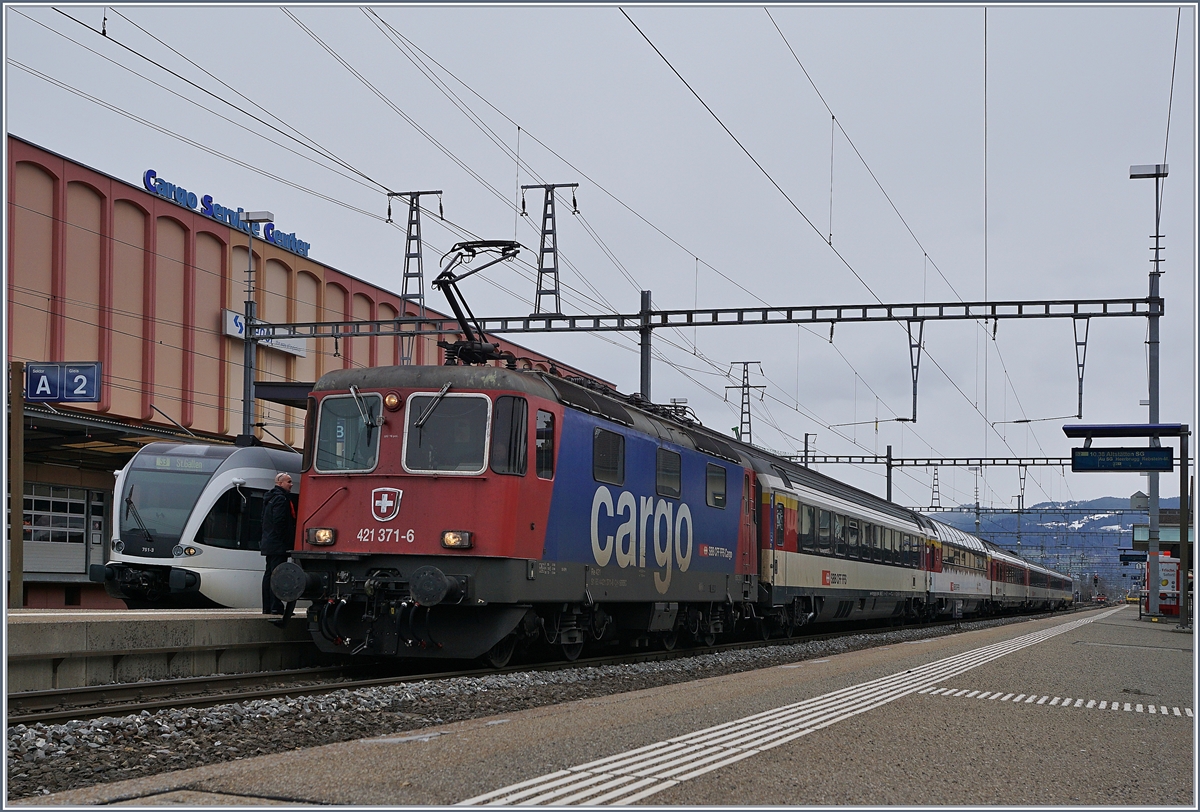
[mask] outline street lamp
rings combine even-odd
[[[1155,222],[1152,267],[1149,277],[1149,298],[1152,302],[1161,298],[1159,289],[1161,240],[1160,226],[1161,212],[1161,185],[1168,172],[1168,164],[1134,165],[1130,167],[1130,179],[1155,178]],[[1148,317],[1148,390],[1149,424],[1159,423],[1159,319],[1152,307],[1151,313]],[[1148,582],[1158,583],[1159,579],[1158,557],[1160,532],[1159,479],[1157,472],[1150,472],[1148,478],[1149,502],[1148,553]],[[1148,610],[1152,616],[1159,614],[1159,592],[1157,588],[1150,591]],[[1156,437],[1150,437],[1149,447],[1157,447],[1160,443]]]
[[[255,224],[273,222],[274,214],[268,211],[245,211],[239,219],[245,224],[248,235],[248,265],[246,283],[244,338],[244,366],[242,435],[247,443],[253,435],[253,381],[256,362],[256,352],[257,344],[251,330],[256,318],[256,304],[254,296],[254,268],[252,247]]]

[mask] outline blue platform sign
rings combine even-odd
[[[26,365],[25,400],[31,402],[69,403],[76,402],[100,402],[102,364],[98,362],[68,362],[64,363],[30,364]]]
[[[1139,448],[1072,448],[1072,472],[1103,471],[1147,471],[1170,472],[1174,469],[1173,449],[1158,447],[1143,447]]]

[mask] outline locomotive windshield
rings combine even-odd
[[[126,475],[118,509],[120,537],[128,542],[141,542],[141,547],[133,549],[144,554],[170,555],[171,548],[179,541],[186,523],[203,489],[216,470],[235,449],[185,445],[167,448],[155,454],[152,446],[135,456]]]
[[[411,472],[431,472],[480,473],[485,469],[489,422],[489,398],[481,395],[446,395],[436,402],[437,394],[421,394],[411,396],[407,409],[408,416],[405,440],[404,467]]]
[[[333,396],[325,398],[321,404],[317,436],[316,469],[323,472],[368,471],[375,469],[378,451],[380,432],[376,424],[377,416],[382,413],[382,398],[377,394],[360,394],[356,396]]]

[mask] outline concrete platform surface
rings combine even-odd
[[[345,743],[242,760],[30,799],[28,805],[120,804],[209,806],[283,803],[293,805],[550,804],[601,803],[671,805],[1122,805],[1195,806],[1193,636],[1139,621],[1133,608],[1118,607],[905,643],[755,671]]]
[[[278,629],[262,613],[243,610],[67,610],[21,609],[8,612],[6,628],[8,693],[218,673],[238,673],[308,665],[317,655],[302,619],[293,620],[286,629]]]

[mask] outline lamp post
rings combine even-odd
[[[1160,535],[1159,482],[1158,472],[1150,472],[1148,479],[1149,501],[1148,556],[1148,582],[1156,585],[1149,594],[1149,613],[1153,616],[1159,615],[1159,539]],[[1149,298],[1154,301],[1160,297],[1159,289],[1161,238],[1160,230],[1161,206],[1161,183],[1168,173],[1168,164],[1134,165],[1130,167],[1130,179],[1155,178],[1155,223],[1152,268],[1149,277]],[[1159,423],[1159,317],[1152,312],[1148,317],[1148,390],[1149,424]],[[1151,437],[1149,443],[1152,448],[1160,445],[1157,437]]]
[[[240,219],[245,225],[248,236],[248,265],[246,283],[244,338],[244,362],[242,435],[248,443],[253,433],[253,384],[257,343],[252,334],[252,326],[256,319],[256,304],[255,300],[253,251],[252,246],[256,224],[273,222],[274,214],[268,211],[248,211],[243,213]]]

